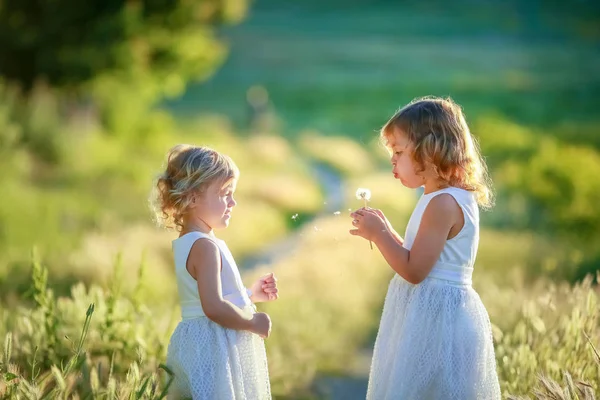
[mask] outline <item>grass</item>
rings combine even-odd
[[[123,269],[116,264],[107,289],[77,284],[69,296],[56,300],[47,286],[47,271],[39,262],[33,261],[32,304],[9,309],[0,307],[0,337],[4,338],[5,350],[0,362],[0,398],[28,398],[34,393],[63,398],[76,394],[81,398],[88,396],[104,399],[125,398],[158,399],[165,390],[170,374],[159,365],[165,356],[167,340],[176,320],[178,310],[160,305],[149,309],[138,295],[146,284],[143,278],[132,292],[121,288]],[[299,231],[296,248],[270,265],[243,274],[245,282],[268,271],[274,271],[278,277],[282,298],[276,302],[259,306],[274,320],[273,334],[266,342],[274,397],[283,399],[312,398],[311,384],[317,374],[344,374],[361,347],[370,346],[371,334],[377,328],[382,303],[391,272],[380,255],[370,250],[365,241],[348,235],[348,217],[332,215],[319,218]],[[527,284],[517,272],[521,256],[516,251],[524,239],[515,235],[511,240],[498,241],[494,234],[482,235],[483,252],[482,263],[475,271],[475,285],[488,309],[493,324],[498,367],[503,393],[510,399],[534,394],[537,399],[576,399],[575,394],[581,388],[580,398],[591,399],[591,393],[600,389],[600,360],[596,349],[600,340],[597,310],[599,294],[589,279],[575,286],[543,280]],[[493,248],[499,254],[511,254],[514,261],[500,259],[486,249]],[[498,283],[497,275],[504,275],[509,282]],[[404,192],[405,201],[411,202],[409,194]]]

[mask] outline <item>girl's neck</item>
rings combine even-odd
[[[184,225],[180,235],[181,236],[191,232],[201,232],[207,234],[213,234],[213,229],[206,222],[199,218],[198,221],[187,221]]]
[[[447,188],[450,186],[447,182],[441,181],[437,179],[429,179],[431,180],[426,180],[424,186],[424,194],[429,194],[436,191]]]

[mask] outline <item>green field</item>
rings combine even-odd
[[[349,235],[348,210],[363,205],[353,197],[357,187],[369,187],[373,193],[372,206],[383,210],[399,232],[403,232],[417,194],[392,181],[385,150],[377,143],[377,130],[397,108],[419,95],[450,96],[463,106],[491,169],[497,195],[497,207],[482,215],[483,226],[474,283],[492,318],[499,376],[505,398],[591,399],[600,394],[600,321],[598,317],[600,254],[600,113],[600,7],[593,2],[454,1],[444,2],[341,0],[284,3],[273,0],[256,0],[240,25],[224,27],[217,32],[229,45],[229,57],[208,81],[192,84],[181,98],[162,101],[159,106],[148,110],[133,101],[135,85],[101,88],[126,105],[109,120],[73,120],[64,116],[65,95],[42,87],[22,102],[6,82],[0,82],[0,220],[0,399],[59,398],[160,398],[169,374],[162,368],[169,336],[180,317],[169,243],[176,234],[154,227],[147,196],[167,150],[176,143],[207,144],[232,156],[242,171],[231,228],[218,234],[228,242],[246,280],[270,270],[280,276],[281,300],[260,307],[274,318],[273,336],[266,341],[273,392],[276,399],[364,399],[371,349],[391,271],[379,254],[370,250],[367,243]],[[262,125],[250,127],[246,98],[249,87],[264,86],[271,100]]]
[[[244,127],[246,90],[253,85],[264,85],[287,134],[293,136],[299,131],[313,129],[325,134],[341,134],[367,140],[398,107],[418,96],[429,95],[450,96],[463,105],[468,117],[474,118],[487,113],[499,114],[520,123],[554,129],[570,123],[594,120],[600,100],[600,52],[598,48],[600,33],[592,13],[587,13],[583,6],[598,9],[590,4],[581,4],[581,9],[549,4],[537,11],[534,3],[525,6],[519,2],[430,2],[426,3],[379,1],[328,2],[327,6],[313,1],[282,5],[274,1],[257,1],[247,20],[243,24],[222,32],[231,45],[231,56],[212,79],[201,85],[193,85],[183,97],[169,104],[169,108],[184,116],[210,112],[224,113]]]

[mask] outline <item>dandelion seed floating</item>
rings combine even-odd
[[[356,198],[359,200],[363,200],[364,202],[364,207],[367,208],[367,203],[371,198],[371,192],[369,189],[365,188],[358,188],[356,192]],[[371,250],[373,250],[372,242],[370,240],[369,242]]]
[[[291,217],[292,220],[296,221],[298,217],[298,214],[297,213],[295,214]]]
[[[340,215],[342,213],[340,211],[336,211],[332,214],[336,215]]]

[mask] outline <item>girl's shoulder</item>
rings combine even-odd
[[[421,207],[421,212],[423,212],[427,209],[434,208],[442,212],[465,215],[466,214],[473,215],[474,217],[478,215],[478,209],[476,193],[459,187],[448,187],[423,195],[423,204]]]
[[[214,234],[209,234],[197,231],[191,231],[181,235],[172,241],[173,248],[184,247],[182,248],[188,247],[194,245],[194,243],[200,239],[208,239],[208,240],[218,244],[221,241],[215,237]]]
[[[444,193],[462,194],[465,195],[474,195],[474,192],[470,191],[466,189],[454,186],[449,186],[427,193],[423,193],[423,196],[429,196],[434,197],[437,195]]]
[[[184,256],[186,259],[192,256],[192,253],[196,253],[198,248],[209,249],[220,249],[219,240],[213,235],[196,231],[192,231],[181,235],[172,241],[172,248],[175,255]]]
[[[423,197],[426,201],[431,202],[435,198],[439,196],[444,197],[453,197],[455,201],[461,205],[466,205],[472,203],[476,200],[476,195],[474,192],[458,187],[451,186],[441,189],[423,195]],[[440,196],[446,194],[449,196]]]

